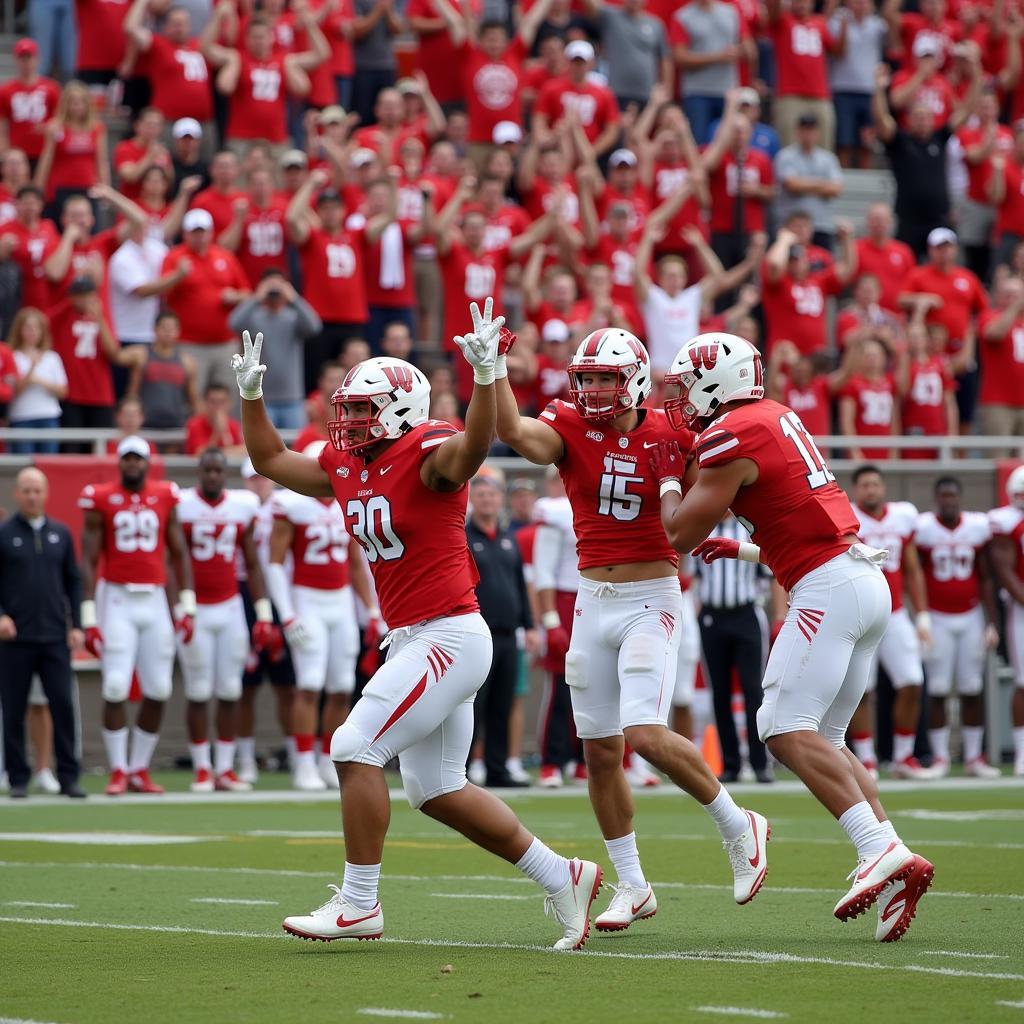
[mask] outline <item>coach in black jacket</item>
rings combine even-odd
[[[2,706],[5,762],[12,797],[25,797],[31,770],[25,756],[25,714],[32,676],[39,673],[53,722],[58,777],[64,796],[85,796],[78,783],[80,767],[75,752],[75,731],[70,648],[82,645],[79,615],[81,584],[71,533],[65,525],[44,515],[48,489],[46,476],[31,466],[19,472],[14,486],[18,512],[0,525],[0,701]]]
[[[514,698],[518,669],[517,629],[526,629],[531,646],[533,625],[520,553],[514,534],[500,526],[499,520],[504,494],[502,483],[497,477],[483,473],[471,481],[471,513],[467,528],[467,539],[481,577],[476,592],[482,615],[491,631],[493,640],[493,658],[490,671],[475,700],[475,741],[483,734],[485,752],[486,782],[487,786],[510,787],[518,785],[510,777],[507,768],[509,718]]]

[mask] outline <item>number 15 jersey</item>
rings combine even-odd
[[[641,409],[639,426],[623,435],[599,422],[586,421],[572,404],[560,400],[549,403],[540,418],[560,435],[566,452],[557,466],[571,504],[580,571],[593,567],[666,560],[678,566],[678,553],[670,546],[661,523],[659,484],[649,466],[651,451],[660,440],[677,441],[685,457],[692,445],[692,433],[672,429],[663,410]]]
[[[383,619],[391,630],[436,618],[470,613],[478,610],[475,589],[480,578],[468,546],[465,525],[469,489],[464,486],[452,492],[434,492],[422,482],[419,469],[435,448],[458,432],[449,423],[430,420],[413,428],[368,464],[356,455],[339,452],[329,442],[318,459],[327,474],[350,534],[363,548],[374,581]]]
[[[785,589],[790,591],[801,578],[847,549],[849,544],[841,538],[859,533],[859,522],[851,505],[795,411],[770,399],[747,403],[723,415],[700,434],[695,445],[700,469],[721,466],[738,459],[748,458],[758,466],[758,478],[753,484],[740,488],[730,508],[761,548],[761,557]]]

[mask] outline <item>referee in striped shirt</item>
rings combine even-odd
[[[723,763],[722,782],[736,782],[742,768],[740,746],[732,711],[732,686],[734,669],[740,681],[745,704],[750,763],[758,782],[773,782],[764,745],[758,737],[756,715],[762,701],[762,681],[767,644],[767,622],[763,611],[756,603],[759,578],[764,570],[758,564],[732,559],[719,559],[708,565],[697,559],[697,592],[701,605],[699,621],[706,679],[712,690],[714,711],[722,750]],[[711,535],[749,543],[751,536],[736,518],[730,515],[716,526]]]

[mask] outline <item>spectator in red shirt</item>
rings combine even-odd
[[[828,79],[827,54],[836,50],[836,41],[829,31],[825,17],[814,13],[813,0],[790,0],[787,11],[782,0],[765,0],[769,30],[774,47],[778,80],[774,105],[775,125],[783,147],[795,143],[797,120],[804,114],[814,114],[821,128],[821,144],[828,150],[834,150],[835,130],[835,116]]]
[[[287,274],[288,268],[284,223],[288,199],[275,191],[273,173],[269,168],[256,168],[249,173],[248,192],[239,194],[233,201],[231,224],[217,236],[217,243],[236,254],[251,287],[255,288],[269,269],[275,269]]]
[[[192,204],[194,208],[203,209],[209,212],[213,221],[215,238],[219,236],[231,226],[237,203],[246,198],[244,191],[237,187],[239,175],[239,160],[235,153],[229,150],[222,150],[215,155],[210,165],[210,186],[196,193]]]
[[[934,436],[955,435],[959,434],[959,413],[955,396],[956,386],[949,359],[930,350],[928,330],[919,319],[908,326],[905,350],[897,351],[896,366],[897,391],[901,404],[900,422],[903,433],[910,436]],[[937,449],[904,449],[900,457],[915,460],[937,459]]]
[[[923,32],[915,40],[913,46],[914,66],[902,69],[893,76],[890,95],[890,105],[904,128],[908,127],[907,113],[915,104],[923,104],[932,112],[935,131],[943,128],[949,120],[955,104],[955,96],[947,80],[939,70],[940,64],[941,45],[936,37]]]
[[[52,221],[42,217],[44,207],[42,190],[33,185],[24,185],[17,193],[15,199],[15,218],[0,225],[0,261],[13,260],[21,272],[21,305],[42,309],[49,307],[49,285],[44,272],[44,262],[60,242]]]
[[[870,338],[880,340],[889,350],[893,349],[901,334],[901,322],[895,314],[884,309],[879,302],[881,290],[880,281],[872,274],[859,274],[854,285],[852,302],[848,303],[840,312],[836,324],[836,336],[839,347],[844,348]]]
[[[890,205],[879,201],[868,208],[865,218],[866,235],[856,242],[859,275],[870,274],[876,278],[880,286],[879,304],[889,312],[900,311],[899,296],[903,290],[907,276],[917,263],[913,251],[906,243],[896,240],[893,235],[893,213]]]
[[[464,102],[463,78],[461,73],[459,52],[447,29],[445,20],[439,11],[440,5],[433,0],[410,0],[405,9],[405,15],[409,30],[418,37],[417,65],[427,77],[432,93],[443,108],[447,109]],[[483,8],[482,0],[469,0],[473,18],[480,18]]]
[[[170,153],[160,140],[164,127],[164,117],[156,107],[145,107],[139,114],[134,123],[134,134],[131,138],[121,141],[114,147],[113,162],[121,194],[136,201],[140,196],[142,176],[152,167],[159,167],[169,175],[173,169]]]
[[[126,38],[122,27],[131,5],[131,0],[75,0],[78,27],[78,52],[75,66],[77,77],[88,85],[91,93],[101,101],[108,86],[120,73],[123,78],[128,78],[131,70],[130,63],[126,65]]]
[[[0,153],[12,148],[20,149],[34,162],[41,154],[44,142],[44,127],[54,114],[61,94],[58,83],[39,74],[38,46],[33,39],[21,39],[13,47],[17,75],[0,86]]]
[[[996,208],[995,233],[997,248],[997,264],[1010,264],[1014,251],[1024,238],[1024,120],[1015,122],[1013,129],[1013,146],[1008,154],[996,153],[991,156],[991,169],[986,188],[986,198]]]
[[[920,0],[917,12],[901,12],[900,17],[900,34],[904,55],[913,51],[914,45],[919,37],[924,37],[934,41],[935,52],[938,66],[943,67],[953,54],[954,44],[962,38],[963,32],[961,25],[957,21],[947,18],[947,0]]]
[[[1024,436],[1024,283],[1020,278],[1007,276],[996,285],[993,308],[983,313],[980,320],[980,340],[981,382],[980,391],[981,417],[984,434]]]
[[[803,356],[792,342],[782,338],[773,346],[767,369],[767,397],[784,404],[796,412],[811,436],[825,436],[832,433],[832,401],[849,380],[854,366],[860,359],[859,345],[850,346],[843,353],[839,368],[824,373],[819,364],[830,361],[826,354]]]
[[[54,211],[59,211],[68,195],[86,193],[92,185],[99,183],[110,185],[110,176],[105,125],[96,117],[88,88],[80,81],[70,81],[63,89],[54,118],[47,122],[44,146],[34,174],[35,184],[43,190]]]
[[[869,340],[862,344],[857,372],[850,377],[841,394],[839,405],[839,417],[840,433],[845,436],[869,436],[888,437],[900,434],[900,419],[895,378],[887,369],[887,355],[884,346],[879,341]],[[855,447],[849,450],[849,458],[861,462],[890,458],[891,453],[889,448]]]
[[[209,383],[223,383],[230,390],[235,381],[229,358],[239,347],[228,323],[229,312],[250,292],[249,284],[234,254],[213,243],[213,218],[205,209],[191,209],[183,219],[183,242],[168,253],[163,263],[163,273],[186,271],[167,293],[166,304],[179,318],[182,338],[181,351],[195,361],[198,371],[198,387],[204,389]]]
[[[195,455],[210,447],[220,448],[226,454],[244,456],[245,449],[241,427],[238,421],[231,417],[231,390],[222,384],[210,383],[203,392],[202,411],[188,419],[185,425],[185,455]]]

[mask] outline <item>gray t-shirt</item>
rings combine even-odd
[[[708,9],[697,3],[691,3],[675,12],[673,17],[687,33],[689,49],[699,54],[719,52],[740,42],[740,26],[738,9],[733,5],[716,0]],[[727,91],[739,85],[738,69],[736,63],[719,63],[685,71],[679,75],[683,96],[724,96]]]
[[[888,34],[888,27],[885,21],[876,15],[870,15],[860,21],[850,17],[848,21],[845,50],[842,56],[830,61],[830,81],[832,91],[871,94],[874,89],[874,70],[883,57],[885,40]],[[842,18],[837,15],[830,19],[828,27],[833,37],[839,38]]]
[[[843,181],[842,173],[836,154],[817,146],[807,153],[796,144],[782,149],[775,158],[775,175],[780,187],[776,205],[776,214],[780,223],[797,210],[811,215],[815,231],[833,232],[834,228],[833,200],[813,195],[795,195],[787,191],[784,181],[787,177],[815,178],[827,181]]]
[[[380,71],[394,70],[396,66],[392,37],[388,30],[387,19],[382,17],[365,37],[354,44],[355,70]],[[357,16],[365,17],[373,10],[376,0],[354,0],[354,11]]]
[[[616,96],[646,100],[660,76],[659,61],[669,55],[668,46],[663,24],[658,18],[644,13],[632,17],[620,8],[602,6],[599,16],[602,44],[608,67],[608,86]]]

